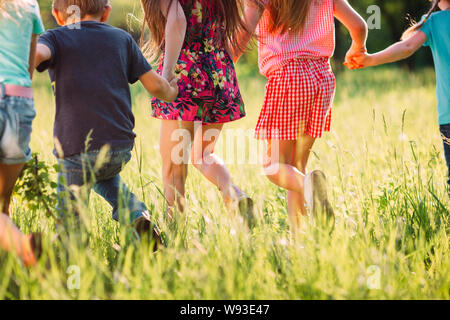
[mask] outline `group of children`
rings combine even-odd
[[[168,217],[186,208],[185,187],[189,162],[218,188],[228,209],[240,212],[251,226],[254,220],[252,199],[234,183],[224,163],[213,151],[224,124],[245,117],[244,103],[239,88],[233,61],[237,61],[255,35],[258,42],[260,72],[267,77],[266,95],[256,129],[256,138],[266,141],[265,173],[273,183],[287,190],[288,209],[292,233],[298,233],[301,217],[307,215],[306,203],[311,215],[333,217],[334,213],[327,196],[325,174],[320,171],[306,172],[309,155],[316,139],[330,129],[332,104],[335,91],[335,78],[329,62],[335,47],[335,17],[349,30],[353,42],[344,62],[350,70],[405,59],[425,43],[432,48],[436,65],[440,124],[445,146],[445,153],[450,169],[449,40],[450,0],[434,0],[432,8],[422,21],[407,32],[403,41],[375,55],[368,54],[366,49],[367,25],[360,15],[344,0],[141,0],[146,25],[152,35],[146,46],[155,56],[161,54],[160,65],[155,73],[129,33],[105,24],[112,9],[108,0],[54,0],[52,13],[60,27],[45,33],[36,0],[0,0],[0,202],[3,213],[0,217],[0,248],[15,252],[28,266],[36,263],[34,236],[23,236],[7,215],[12,189],[25,163],[31,156],[29,145],[32,121],[35,115],[31,85],[33,69],[49,71],[56,101],[55,132],[55,154],[62,169],[58,178],[58,211],[63,218],[68,212],[77,213],[71,186],[90,186],[112,205],[114,219],[133,228],[140,235],[149,235],[158,242],[160,231],[151,221],[147,208],[123,183],[120,173],[131,157],[135,136],[129,84],[139,81],[152,96],[152,116],[161,120],[160,149],[162,160],[162,172]],[[74,24],[71,8],[78,5],[81,16]],[[177,129],[189,133],[190,139],[177,139]],[[106,159],[98,166],[99,157]],[[433,13],[439,7],[443,12]]]

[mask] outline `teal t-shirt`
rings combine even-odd
[[[6,13],[0,13],[0,83],[17,85],[27,87],[31,87],[31,79],[28,71],[29,63],[30,46],[32,34],[40,34],[45,31],[40,14],[39,6],[36,0],[22,0],[20,5],[15,7],[11,4],[7,4]]]
[[[450,10],[433,13],[420,30],[427,35],[427,40],[424,45],[430,47],[432,51],[435,65],[437,86],[438,112],[440,125],[450,124]]]

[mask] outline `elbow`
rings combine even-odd
[[[355,26],[355,33],[356,31],[359,35],[366,36],[368,33],[368,26],[366,22],[362,19],[361,19],[359,23]]]
[[[157,81],[153,86],[153,87],[150,93],[151,93],[151,95],[158,99],[159,99],[163,96],[164,88],[164,87],[161,81]]]
[[[184,12],[177,12],[176,16],[171,19],[169,19],[166,31],[172,33],[175,31],[177,31],[181,33],[185,33],[187,26],[187,21]]]

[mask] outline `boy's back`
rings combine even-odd
[[[135,136],[133,132],[134,126],[134,117],[132,111],[129,83],[134,83],[144,74],[152,69],[142,54],[132,37],[126,32],[103,23],[92,21],[82,21],[77,29],[75,24],[48,31],[38,40],[52,51],[52,58],[38,66],[39,71],[49,70],[54,92],[56,97],[56,115],[54,131],[55,138],[59,141],[65,158],[85,151],[87,136],[92,132],[88,150],[97,150],[106,144],[112,147],[124,147],[133,145]]]

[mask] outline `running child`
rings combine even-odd
[[[45,31],[40,15],[39,6],[36,0],[0,0],[0,249],[14,252],[28,265],[35,265],[37,257],[33,251],[32,238],[23,235],[8,216],[12,191],[25,163],[31,159],[31,151],[29,146],[32,128],[32,123],[36,115],[33,98],[33,92],[31,88],[34,65],[34,54],[36,50],[36,40],[39,34]]]
[[[169,81],[175,78],[179,79],[179,96],[172,104],[162,101],[156,97],[152,102],[152,116],[161,120],[160,149],[162,158],[164,191],[169,207],[169,215],[175,204],[181,212],[185,207],[185,184],[188,172],[189,151],[192,165],[219,189],[226,205],[231,210],[240,210],[251,226],[253,201],[238,187],[234,184],[230,175],[222,160],[214,152],[214,148],[225,123],[238,120],[245,116],[244,104],[240,93],[233,62],[226,44],[237,45],[237,34],[245,27],[241,16],[243,4],[238,0],[142,0],[145,19],[151,33],[150,48],[155,54],[163,53],[158,71]],[[183,150],[181,155],[179,149]]]
[[[436,74],[437,88],[438,112],[441,135],[443,140],[445,157],[448,167],[448,184],[450,187],[450,32],[450,0],[433,0],[431,8],[423,18],[420,23],[416,23],[404,33],[401,41],[378,53],[374,54],[366,54],[358,57],[354,57],[353,61],[350,65],[351,69],[374,66],[399,61],[408,58],[423,46],[429,46],[433,54]],[[439,8],[442,11],[436,12]]]
[[[57,22],[62,27],[48,31],[39,38],[37,50],[37,70],[41,72],[48,69],[56,99],[56,115],[54,128],[55,146],[55,154],[62,169],[58,179],[58,190],[60,194],[69,186],[94,185],[94,190],[113,207],[113,218],[122,223],[133,226],[141,235],[152,230],[146,205],[133,194],[122,181],[120,174],[125,164],[130,160],[135,138],[134,129],[135,122],[132,110],[130,89],[129,85],[139,80],[149,93],[163,100],[172,101],[176,98],[178,90],[175,80],[170,83],[153,71],[130,34],[105,23],[112,9],[108,0],[53,0],[53,14]],[[92,171],[103,146],[109,146],[108,160],[100,169]],[[70,205],[60,196],[59,212],[65,213]],[[72,6],[77,6],[81,15],[78,22],[73,15]],[[153,227],[153,237],[159,238],[157,229]],[[126,210],[120,210],[124,206]]]
[[[257,30],[260,72],[268,78],[265,100],[256,129],[256,138],[266,141],[267,160],[264,166],[267,177],[275,184],[287,190],[288,194],[288,210],[293,235],[298,233],[300,225],[300,217],[306,215],[305,196],[313,217],[323,213],[330,218],[334,216],[332,207],[327,197],[325,174],[320,171],[313,171],[305,176],[309,156],[316,139],[321,138],[324,131],[329,131],[331,122],[331,109],[335,91],[335,77],[330,65],[330,60],[335,48],[335,28],[334,17],[341,21],[350,32],[353,43],[347,55],[347,59],[366,51],[367,25],[358,13],[344,0],[309,0],[305,1],[291,0],[250,0],[245,13],[248,28],[251,32]],[[251,37],[241,36],[241,43],[247,44]],[[235,51],[236,59],[243,51]]]

